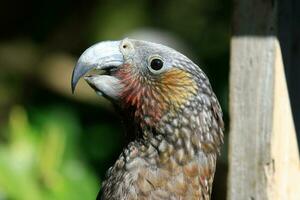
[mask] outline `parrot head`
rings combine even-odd
[[[185,115],[192,115],[194,106],[198,113],[199,109],[204,109],[203,104],[211,108],[211,101],[217,101],[212,91],[208,80],[206,76],[198,66],[185,56],[173,49],[159,44],[127,38],[119,41],[108,41],[97,43],[86,50],[80,57],[74,69],[72,77],[72,88],[73,92],[78,81],[83,75],[89,85],[95,90],[97,94],[102,95],[125,110],[131,110],[134,120],[138,121],[141,126],[154,126],[167,117],[169,121],[171,117],[176,125],[176,121],[175,116],[186,111]],[[86,75],[91,70],[101,72],[96,74]]]
[[[135,134],[135,140],[128,144],[113,167],[109,171],[98,198],[103,199],[119,199],[124,198],[135,199],[142,195],[147,199],[162,197],[161,194],[167,194],[166,198],[175,196],[179,199],[189,199],[193,196],[198,199],[201,197],[209,199],[216,161],[217,154],[223,141],[223,127],[222,112],[217,99],[213,92],[208,79],[201,69],[188,58],[175,50],[159,44],[126,38],[120,41],[111,41],[101,42],[90,47],[81,55],[74,69],[71,82],[73,93],[80,78],[84,77],[88,84],[95,90],[97,94],[102,95],[115,104],[123,116],[123,121],[126,128],[126,132]]]

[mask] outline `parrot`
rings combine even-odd
[[[80,78],[84,77],[85,80],[94,91],[108,100],[117,108],[124,123],[124,129],[134,137],[123,150],[114,165],[108,169],[107,173],[97,197],[100,200],[144,200],[148,199],[191,200],[210,200],[216,165],[216,161],[223,143],[224,124],[222,111],[220,105],[207,76],[196,64],[183,54],[169,47],[159,44],[141,40],[125,38],[121,40],[100,42],[86,49],[79,58],[73,70],[71,82],[71,87],[73,93]]]

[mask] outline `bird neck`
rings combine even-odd
[[[124,123],[127,127],[127,135],[131,136],[131,140],[135,143],[142,155],[152,158],[154,157],[159,160],[159,163],[163,163],[163,161],[173,157],[175,158],[177,162],[182,163],[194,158],[194,156],[200,152],[207,153],[218,153],[223,140],[223,127],[222,114],[213,94],[213,97],[203,94],[199,98],[195,98],[185,103],[185,104],[162,115],[158,121],[152,121],[156,123],[147,123],[148,118],[135,115],[135,109],[129,110],[127,109],[124,116]],[[128,113],[132,113],[129,116]]]
[[[172,116],[171,114],[162,118],[155,128],[151,127],[143,127],[138,129],[136,141],[137,146],[142,155],[143,155],[154,162],[159,165],[170,163],[171,160],[183,165],[195,159],[195,155],[201,153],[211,153],[215,154],[218,153],[222,139],[216,131],[211,129],[211,124],[203,124],[199,127],[200,120],[207,120],[202,114],[198,115],[176,115]],[[205,130],[210,130],[208,134]],[[212,134],[216,133],[216,135]]]

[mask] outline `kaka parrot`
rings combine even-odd
[[[201,69],[187,57],[173,49],[160,44],[126,38],[119,41],[106,41],[95,44],[83,52],[74,68],[71,83],[73,92],[78,81],[82,76],[98,95],[102,95],[116,105],[124,120],[127,131],[134,136],[134,140],[129,143],[124,149],[115,163],[108,171],[97,199],[108,200],[140,200],[147,199],[194,200],[206,200],[210,199],[214,175],[216,167],[216,160],[223,142],[223,124],[221,108],[207,77]],[[90,70],[98,70],[99,74],[86,75]]]

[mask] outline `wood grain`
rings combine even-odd
[[[297,142],[292,117],[281,55],[280,46],[275,33],[276,21],[274,16],[277,14],[274,4],[275,1],[264,1],[256,0],[252,1],[240,0],[235,0],[234,23],[234,35],[231,42],[230,102],[230,113],[229,166],[228,199],[243,199],[256,200],[271,199],[300,199],[300,168]],[[260,7],[265,9],[256,9]],[[239,17],[243,12],[243,16]]]

